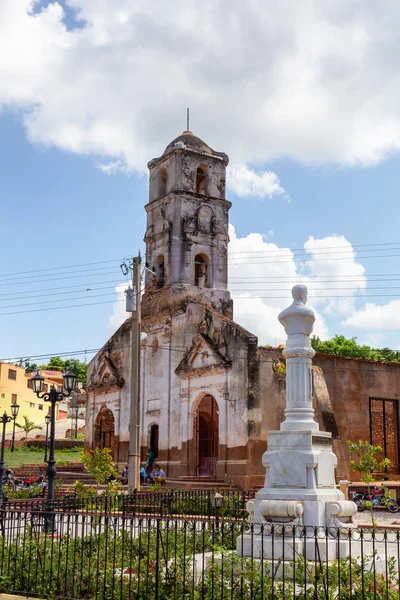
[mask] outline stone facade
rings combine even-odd
[[[267,448],[267,430],[277,429],[284,416],[286,386],[284,374],[278,372],[274,365],[283,360],[280,351],[258,347],[258,339],[233,321],[233,305],[228,288],[228,215],[231,204],[225,197],[225,172],[229,157],[215,151],[188,131],[169,144],[161,157],[150,161],[149,202],[147,206],[145,291],[142,300],[142,329],[148,336],[142,344],[141,387],[141,443],[143,460],[147,446],[152,446],[169,478],[208,476],[233,482],[245,488],[263,484],[264,474],[261,458]],[[371,395],[396,399],[400,397],[400,365],[371,369],[343,374],[336,366],[347,360],[316,355],[313,370],[315,414],[321,429],[332,433],[333,448],[339,459],[338,476],[347,476],[346,439],[369,439],[369,404]],[[85,448],[107,445],[112,448],[115,460],[122,465],[128,458],[130,401],[130,348],[131,327],[129,318],[108,341],[89,364]]]

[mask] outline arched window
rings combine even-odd
[[[161,255],[157,257],[156,270],[156,287],[157,289],[162,288],[165,284],[165,272],[164,257],[165,256]]]
[[[208,275],[209,275],[208,271],[208,267],[209,267],[207,258],[201,254],[197,254],[195,258],[195,286],[202,288],[209,287]]]
[[[151,426],[150,433],[150,439],[149,446],[154,453],[156,458],[158,458],[159,447],[159,426],[155,424]]]
[[[206,193],[206,186],[207,176],[205,170],[201,167],[200,166],[197,170],[196,175],[196,193],[205,195]]]
[[[167,188],[168,176],[167,170],[164,168],[162,168],[159,173],[159,197],[160,197],[164,196],[167,192]]]

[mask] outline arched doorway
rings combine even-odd
[[[100,411],[96,419],[95,426],[95,442],[96,448],[102,449],[105,448],[109,448],[113,451],[114,443],[114,435],[115,431],[114,420],[114,416],[111,410],[105,407],[103,407]]]
[[[200,402],[196,411],[195,426],[195,434],[197,454],[197,474],[200,476],[216,476],[216,466],[218,458],[219,440],[219,421],[218,406],[213,396],[209,395],[205,395]]]

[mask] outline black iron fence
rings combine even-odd
[[[78,599],[103,600],[177,600],[183,599],[206,600],[341,599],[400,599],[399,567],[400,557],[400,533],[378,530],[315,529],[287,526],[283,529],[266,524],[262,526],[240,521],[142,517],[56,512],[54,519],[54,532],[44,533],[45,513],[4,509],[0,514],[2,533],[0,540],[0,592],[66,600]]]
[[[222,503],[219,509],[215,504],[215,492],[210,490],[203,491],[177,491],[155,492],[135,492],[131,494],[106,495],[91,497],[81,497],[73,493],[60,497],[56,497],[54,501],[54,509],[59,512],[75,512],[132,516],[195,516],[209,518],[231,518],[239,521],[247,518],[246,505],[247,500],[254,497],[255,492],[247,492],[235,490],[224,490],[220,492],[223,497]],[[46,499],[38,498],[21,500],[9,500],[6,505],[8,510],[38,512],[46,510]]]

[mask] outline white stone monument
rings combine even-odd
[[[324,560],[346,555],[346,541],[338,543],[337,528],[348,528],[353,526],[353,517],[357,510],[355,503],[345,500],[342,492],[337,489],[334,475],[337,459],[332,450],[331,433],[319,431],[319,424],[314,420],[312,360],[315,353],[311,346],[310,336],[315,319],[313,311],[307,307],[307,288],[303,285],[297,285],[292,289],[293,303],[278,316],[287,334],[287,343],[283,353],[286,360],[286,399],[285,420],[281,423],[280,431],[268,431],[268,448],[263,457],[263,464],[266,468],[265,486],[258,492],[255,499],[248,502],[249,521],[255,524],[263,524],[262,533],[259,527],[237,539],[237,551],[243,555],[277,559],[283,555],[288,557],[295,552],[313,560],[315,556],[315,541],[312,527],[328,528],[328,538],[324,537],[319,545],[319,556]]]

